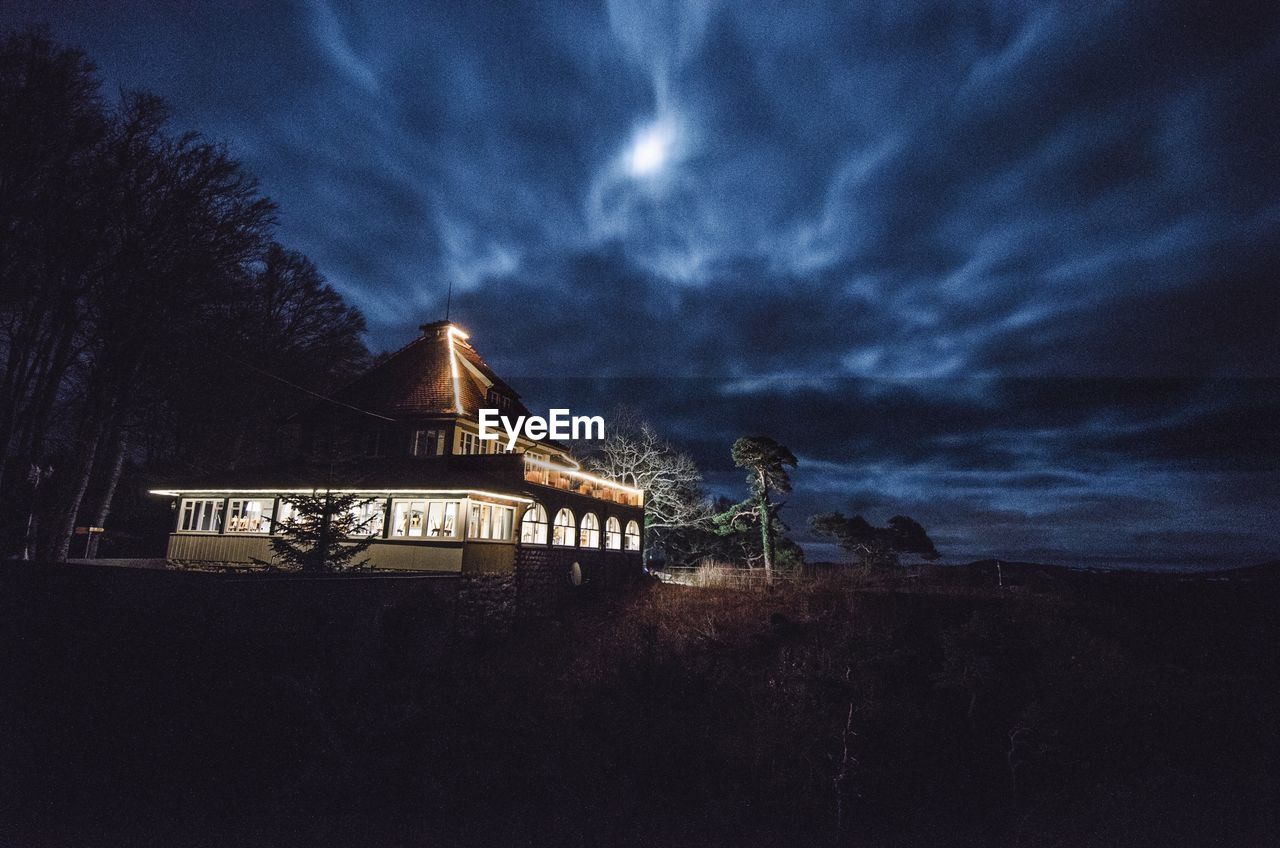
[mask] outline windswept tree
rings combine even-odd
[[[766,436],[741,437],[732,445],[731,454],[736,467],[746,470],[751,493],[747,499],[716,516],[715,522],[722,533],[740,532],[743,528],[753,525],[758,526],[761,537],[763,563],[767,581],[773,581],[776,543],[778,536],[778,514],[784,503],[773,500],[772,493],[784,494],[791,491],[791,483],[787,467],[797,467],[797,460],[790,450]]]
[[[744,513],[736,520],[730,520],[736,505],[730,498],[720,497],[713,504],[714,515],[711,532],[702,534],[695,540],[695,558],[733,563],[745,563],[751,567],[762,566],[764,561],[762,539],[755,513]],[[777,515],[776,509],[770,534],[774,549],[773,566],[775,573],[802,565],[804,561],[804,549],[787,535],[790,529]]]
[[[692,458],[676,449],[633,409],[618,409],[611,418],[604,442],[585,457],[584,464],[593,472],[645,490],[646,549],[661,550],[669,557],[688,548],[685,543],[689,537],[709,527],[712,510],[703,486],[701,473]]]
[[[901,553],[915,555],[927,560],[937,559],[939,555],[923,526],[907,516],[893,516],[886,527],[876,527],[859,515],[847,517],[838,511],[810,516],[809,526],[817,535],[834,540],[841,548],[855,557],[861,565],[899,565]]]
[[[362,510],[376,500],[327,490],[313,495],[296,495],[281,499],[291,512],[283,522],[272,521],[274,534],[270,542],[277,562],[271,563],[255,559],[258,564],[300,571],[307,574],[322,574],[360,569],[368,566],[368,558],[359,558],[378,537],[374,527],[377,515],[361,517]]]

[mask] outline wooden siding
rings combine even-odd
[[[366,553],[375,568],[384,569],[434,572],[458,573],[462,571],[463,554],[463,545],[457,543],[449,545],[435,545],[424,543],[375,542]]]
[[[250,565],[254,558],[269,560],[271,555],[269,538],[260,536],[243,536],[190,533],[172,533],[170,537],[167,558],[172,561],[183,562],[221,563]],[[373,543],[365,554],[377,569],[456,573],[463,571],[463,545],[459,543],[447,545],[436,545],[425,543],[404,543],[384,541]],[[497,545],[509,549],[510,545]]]
[[[176,561],[217,562],[251,564],[254,558],[269,560],[272,555],[268,538],[263,536],[249,536],[196,533],[175,533],[170,535],[167,558]]]
[[[497,542],[476,542],[465,545],[461,569],[466,573],[513,573],[515,568],[515,545],[511,543]]]

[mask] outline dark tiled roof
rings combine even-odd
[[[459,337],[449,338],[447,321],[422,326],[423,335],[402,348],[336,393],[334,399],[359,408],[394,417],[412,417],[456,414],[450,346],[458,355],[458,397],[466,414],[473,415],[478,408],[490,405],[487,400],[488,386],[476,375],[476,370],[497,390],[513,400],[513,414],[528,415],[515,391],[495,374],[489,366],[467,342]],[[476,369],[467,367],[463,359]]]

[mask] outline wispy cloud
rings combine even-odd
[[[353,82],[371,92],[376,92],[379,83],[371,65],[360,56],[352,45],[345,28],[336,11],[326,0],[309,0],[314,35],[317,43],[332,66]]]
[[[208,7],[198,21],[154,3],[138,14],[67,13],[63,36],[86,46],[113,82],[151,88],[175,100],[182,121],[228,140],[282,205],[282,239],[303,250],[370,319],[374,346],[396,347],[439,312],[452,282],[455,313],[504,373],[657,381],[646,402],[668,430],[690,442],[725,486],[737,477],[721,466],[726,441],[744,430],[773,431],[805,456],[805,491],[821,493],[795,509],[838,506],[837,495],[918,511],[965,550],[1065,550],[1075,545],[1172,557],[1180,514],[1243,518],[1231,549],[1241,556],[1260,547],[1258,493],[1280,490],[1277,450],[1256,424],[1274,411],[1279,373],[1280,257],[1280,114],[1272,82],[1280,35],[1264,6],[1215,9],[1176,1],[1140,12],[1126,5],[776,2],[740,3],[610,0],[559,5],[312,1],[245,16],[233,3]],[[1090,542],[1110,510],[1141,512],[1142,534]],[[711,410],[683,398],[695,378]],[[1169,379],[1201,388],[1165,396]],[[136,44],[155,46],[142,62]]]

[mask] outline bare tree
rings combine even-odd
[[[691,531],[706,530],[713,510],[703,488],[701,472],[691,457],[679,451],[634,410],[620,407],[611,417],[604,442],[585,458],[584,464],[595,473],[645,490],[645,522],[647,548],[665,549],[674,536]]]
[[[116,490],[133,471],[168,463],[188,470],[229,466],[271,455],[276,424],[298,408],[300,394],[280,391],[283,383],[317,390],[355,372],[366,356],[363,318],[334,291],[306,258],[273,242],[274,206],[222,145],[170,128],[166,109],[156,97],[137,92],[106,101],[90,60],[81,52],[60,47],[41,31],[0,37],[0,388],[0,551],[37,548],[43,559],[64,559],[77,522],[104,526]]]
[[[65,560],[80,506],[96,466],[111,455],[110,434],[128,424],[157,380],[156,362],[175,349],[214,310],[222,308],[241,287],[246,266],[261,253],[275,207],[258,193],[258,186],[222,148],[190,133],[175,136],[167,130],[168,114],[160,100],[145,94],[128,95],[109,143],[116,167],[110,219],[111,244],[85,300],[86,365],[79,424],[50,548],[52,559]]]
[[[44,431],[65,379],[77,360],[82,322],[82,297],[96,273],[104,240],[103,194],[106,182],[102,154],[110,123],[97,92],[98,84],[92,64],[82,52],[57,46],[43,32],[35,31],[0,39],[0,233],[0,362],[0,495],[12,495],[3,490],[5,472],[42,462]]]

